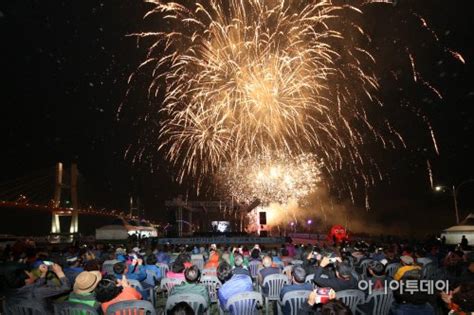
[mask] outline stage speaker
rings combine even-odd
[[[267,224],[266,213],[265,211],[261,211],[263,212],[259,212],[259,224],[261,225],[265,225]]]
[[[264,230],[266,231],[260,231],[260,236],[263,237],[268,237],[268,231]]]

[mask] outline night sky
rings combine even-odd
[[[146,47],[137,47],[137,41],[125,34],[161,27],[159,20],[145,22],[141,19],[150,6],[138,0],[109,1],[89,0],[63,1],[15,0],[0,2],[1,69],[0,124],[2,139],[0,183],[53,166],[56,161],[77,161],[81,175],[81,204],[103,208],[128,208],[128,197],[132,194],[139,196],[148,216],[154,219],[163,218],[164,201],[189,190],[173,183],[171,173],[158,156],[153,156],[140,163],[133,163],[124,153],[131,143],[135,145],[143,131],[135,123],[147,104],[145,93],[134,92],[131,97],[125,97],[128,77],[145,57]],[[361,214],[380,224],[419,225],[423,231],[430,232],[454,224],[454,217],[450,195],[433,193],[430,187],[426,161],[430,159],[435,183],[444,184],[457,184],[474,176],[473,158],[474,154],[474,87],[472,83],[474,54],[473,45],[474,16],[471,1],[451,0],[399,0],[397,6],[376,4],[366,7],[362,24],[372,39],[370,48],[377,60],[377,73],[382,84],[380,97],[387,105],[387,116],[407,139],[408,149],[383,150],[379,147],[369,148],[380,162],[387,179],[371,190],[371,208],[369,216],[361,203],[354,210],[354,216]],[[413,82],[406,46],[415,57],[417,70],[443,94],[442,101],[426,87]],[[474,183],[465,186],[458,196],[462,219],[474,206]],[[412,107],[421,108],[431,123],[438,141],[440,156],[434,153],[429,131],[421,119],[410,113]],[[439,38],[437,43],[429,29],[423,28],[414,14],[424,17]],[[446,48],[459,52],[466,61],[464,65],[453,57]],[[117,120],[117,108],[124,103],[124,114]],[[140,81],[133,90],[144,91],[146,84]],[[400,103],[407,104],[404,111],[399,110]],[[154,167],[150,168],[149,160],[154,160]]]

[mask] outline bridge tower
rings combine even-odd
[[[55,177],[55,184],[53,204],[54,208],[61,208],[61,198],[63,190],[69,190],[70,194],[71,201],[70,208],[72,208],[72,212],[66,213],[59,211],[53,211],[52,220],[51,233],[61,233],[60,220],[60,216],[71,216],[71,223],[69,233],[78,233],[78,207],[77,184],[78,171],[76,163],[72,163],[70,168],[70,172],[69,183],[65,183],[64,168],[62,163],[58,163],[56,166]]]

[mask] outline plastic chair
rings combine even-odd
[[[397,270],[400,266],[400,264],[398,263],[392,263],[387,265],[385,271],[386,275],[392,278],[394,278],[393,277]]]
[[[354,290],[350,289],[352,290],[344,290],[336,292],[336,298],[340,300],[350,308],[352,312],[352,314],[356,314],[356,310],[358,305],[364,303],[365,298],[365,294],[363,291],[359,290]]]
[[[21,303],[10,305],[7,300],[5,306],[4,311],[6,315],[43,315],[44,313],[44,309],[36,303],[33,302],[28,300],[29,301],[22,301]]]
[[[301,260],[292,260],[291,263],[291,265],[303,265],[303,261]]]
[[[115,303],[109,306],[106,311],[105,315],[118,315],[116,314],[123,315],[135,314],[152,315],[156,315],[156,312],[153,306],[149,301],[137,300],[130,301],[123,301]]]
[[[108,275],[114,275],[114,271],[113,269],[114,263],[107,263],[102,265],[102,272],[104,272]]]
[[[221,286],[222,285],[218,278],[215,276],[205,276],[201,277],[200,282],[200,283],[207,287],[211,303],[212,302],[217,302],[218,298],[217,295],[217,291]]]
[[[167,275],[166,274],[169,270],[169,266],[167,264],[163,263],[156,263],[156,266],[160,268],[161,277],[163,278]]]
[[[258,269],[261,264],[260,261],[256,260],[254,260],[248,263],[250,264],[248,265],[250,272],[251,277],[254,279],[257,277],[258,273]]]
[[[166,291],[167,296],[175,285],[180,285],[183,281],[179,279],[171,278],[163,278],[161,281],[160,285],[160,289],[163,291]]]
[[[191,257],[191,261],[193,265],[197,266],[200,269],[198,270],[203,270],[204,268],[204,259],[202,255],[192,255]]]
[[[283,314],[282,309],[284,307],[287,305],[289,306],[291,315],[298,315],[298,312],[302,305],[302,304],[306,302],[311,291],[303,290],[294,290],[296,291],[291,291],[287,293],[284,295],[281,303],[279,303],[278,314]]]
[[[181,302],[185,302],[189,304],[192,308],[195,314],[205,314],[203,313],[209,314],[208,310],[209,306],[206,301],[201,295],[195,294],[188,294],[184,293],[182,294],[174,294],[168,297],[165,309],[167,313],[170,310],[177,304]]]
[[[131,279],[127,279],[131,287],[134,288],[140,292],[149,291],[149,298],[148,300],[154,305],[156,305],[156,301],[155,292],[154,288],[144,289],[141,283],[137,280]]]
[[[367,271],[368,265],[374,260],[369,259],[365,259],[360,263],[359,268],[361,270],[360,274],[362,277],[362,279],[367,279]]]
[[[314,277],[316,275],[312,274],[310,274],[306,276],[305,279],[305,283],[313,283]]]
[[[372,308],[372,312],[368,314],[377,315],[386,315],[388,314],[393,303],[394,299],[392,291],[388,291],[386,294],[384,291],[374,291],[369,295],[368,295],[366,299],[366,303],[370,303],[373,299],[374,303],[374,307]]]
[[[434,263],[428,263],[430,264],[426,264],[422,269],[422,279],[427,280],[435,280],[435,277],[437,273],[437,268]]]
[[[54,314],[57,315],[98,315],[98,311],[94,308],[88,305],[78,303],[68,302],[61,302],[63,303],[54,304]]]
[[[265,277],[262,284],[262,288],[266,286],[268,287],[268,293],[263,295],[265,303],[265,311],[267,315],[269,312],[269,301],[279,301],[280,297],[280,291],[284,285],[290,283],[286,275],[278,274],[272,274]]]
[[[253,315],[259,313],[258,308],[262,306],[263,300],[261,293],[255,292],[244,292],[235,295],[230,298],[227,302],[225,308],[230,314],[235,315]],[[219,308],[221,313],[222,314],[221,308]]]

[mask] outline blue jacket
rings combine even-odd
[[[241,274],[237,274],[232,276],[233,277],[222,285],[222,286],[218,291],[218,298],[222,309],[224,310],[227,302],[229,298],[236,294],[244,292],[252,292],[253,290],[252,281],[250,277],[246,275]]]

